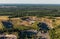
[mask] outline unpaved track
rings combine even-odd
[[[37,35],[38,36],[42,36],[43,38],[50,39],[49,33],[48,32],[46,33],[41,33],[41,31],[39,31]]]

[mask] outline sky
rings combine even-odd
[[[60,4],[60,0],[0,0],[0,4]]]

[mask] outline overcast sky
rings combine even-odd
[[[0,4],[3,3],[7,3],[7,4],[11,3],[16,4],[16,3],[21,4],[60,4],[60,0],[0,0]]]

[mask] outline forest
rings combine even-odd
[[[30,5],[27,4],[23,5],[25,4],[21,5],[23,4],[19,5],[20,4],[16,5],[18,4],[14,5],[3,5],[5,6],[1,5],[3,6],[0,5],[0,15],[9,15],[10,17],[10,15],[14,17],[27,16],[39,16],[37,17],[42,16],[60,16],[60,6],[59,5],[55,6],[57,5],[32,5],[34,4]]]

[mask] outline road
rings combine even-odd
[[[36,39],[50,39],[49,33],[48,32],[46,33],[41,33],[41,31],[39,31],[37,35],[39,37]]]
[[[13,35],[1,35],[0,34],[0,39],[3,39],[1,37],[3,37],[5,39],[5,37],[8,37],[6,39],[17,39],[17,36]]]

